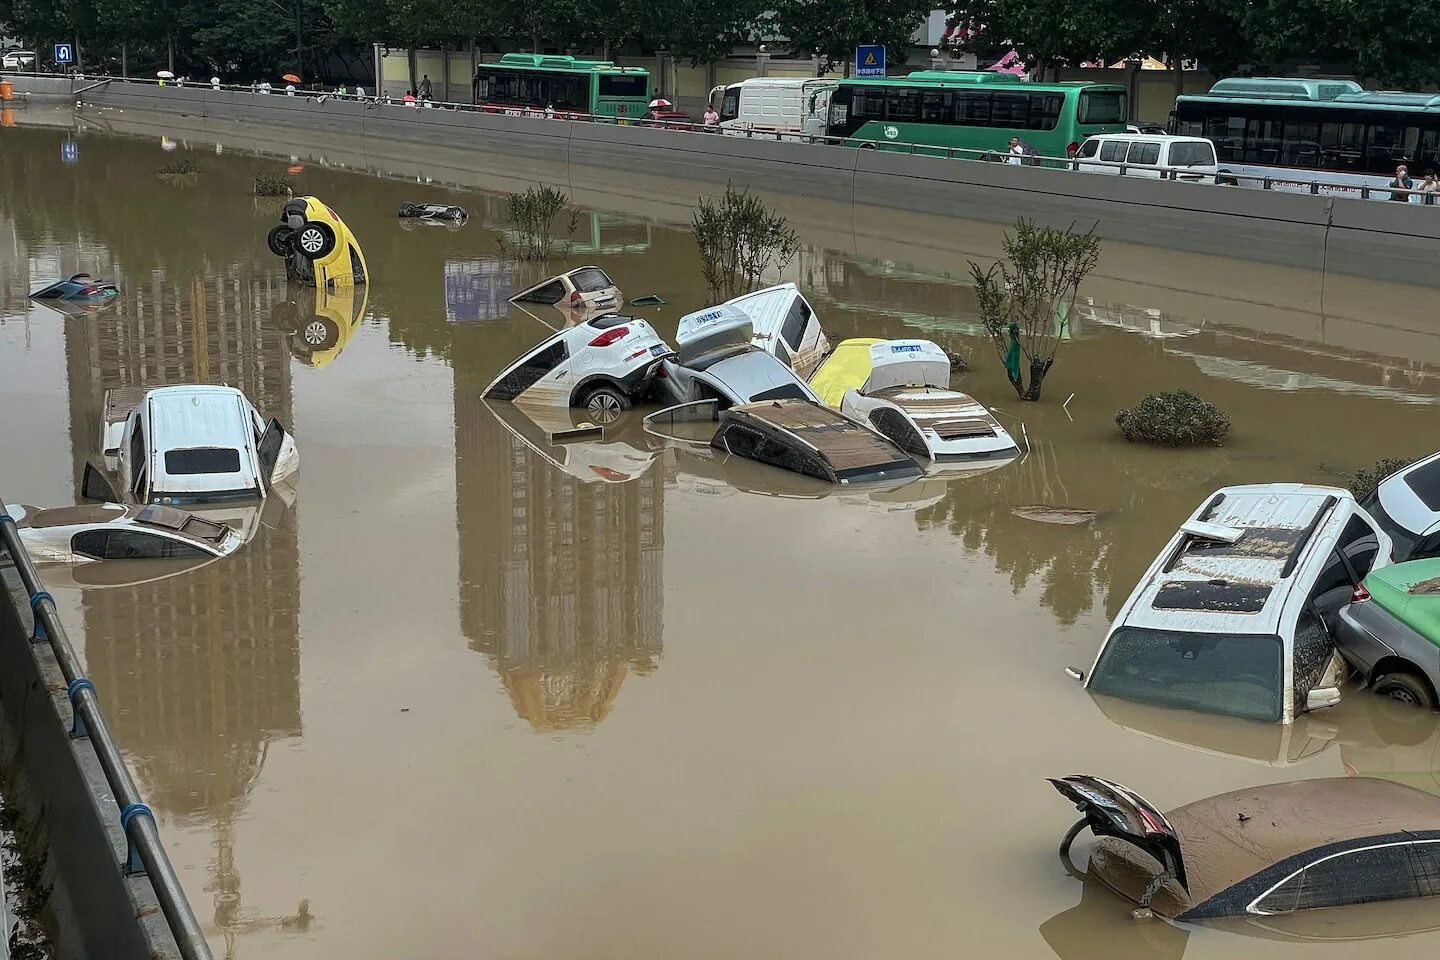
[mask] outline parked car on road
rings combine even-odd
[[[1345,667],[1331,640],[1330,623],[1371,569],[1389,564],[1390,542],[1347,490],[1298,484],[1277,483],[1222,488],[1196,510],[1162,550],[1118,612],[1086,682],[1091,691],[1137,701],[1258,720],[1291,722],[1300,713],[1338,703]]]
[[[483,392],[484,399],[584,408],[595,423],[605,427],[618,421],[634,402],[648,393],[662,365],[674,352],[644,319],[608,313],[562,329],[535,345],[506,367]]]
[[[1361,502],[1392,540],[1394,562],[1440,556],[1440,452],[1404,467],[1382,480]]]
[[[1440,703],[1436,690],[1440,688],[1440,559],[1431,558],[1388,566],[1372,571],[1354,591],[1351,602],[1338,612],[1335,636],[1340,653],[1355,667],[1365,685],[1381,695],[1433,711]]]
[[[20,538],[35,563],[88,563],[93,561],[123,559],[190,560],[222,557],[234,552],[245,542],[241,533],[228,525],[173,508],[154,505],[139,506],[105,503],[46,509],[20,504],[5,505],[5,510],[15,521]]]
[[[12,49],[4,52],[0,57],[0,69],[22,72],[31,72],[35,70],[37,59],[34,51],[19,49]]]
[[[1174,136],[1159,134],[1105,134],[1089,137],[1083,142],[1071,165],[1073,170],[1096,174],[1119,175],[1123,172],[1125,176],[1173,179],[1214,184],[1218,168],[1215,148],[1211,141],[1203,138]]]
[[[1017,458],[1020,452],[1015,441],[983,405],[964,393],[950,390],[950,363],[948,355],[930,340],[857,338],[841,341],[809,381],[824,403],[867,425],[914,456],[927,458],[939,465],[987,467],[993,461]]]
[[[1157,915],[1182,922],[1238,917],[1266,917],[1357,904],[1440,896],[1440,798],[1405,785],[1366,777],[1323,778],[1245,788],[1188,804],[1164,814],[1130,788],[1093,776],[1069,776],[1049,781],[1062,796],[1074,803],[1082,815],[1062,840],[1060,855],[1067,859],[1072,840],[1087,826],[1095,837],[1087,872],[1139,907],[1136,916]]]
[[[114,486],[91,464],[81,485],[86,498],[140,504],[205,504],[264,499],[275,484],[291,476],[298,468],[298,453],[293,439],[276,419],[265,420],[243,392],[233,387],[209,385],[181,385],[148,389],[107,390],[99,438],[105,464],[117,477]]]

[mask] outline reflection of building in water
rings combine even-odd
[[[661,654],[663,621],[663,471],[651,469],[627,483],[582,483],[539,458],[486,410],[475,387],[457,376],[455,389],[457,520],[460,548],[461,627],[472,647],[494,663],[519,715],[540,731],[594,725],[606,716],[628,671],[653,671]]]
[[[217,850],[212,879],[216,925],[229,929],[239,922],[239,877],[233,865],[231,830],[272,740],[300,736],[298,613],[299,567],[295,513],[289,513],[231,558],[195,571],[130,588],[86,591],[82,600],[89,671],[106,698],[117,738],[131,753],[146,795],[157,811],[215,825]],[[67,363],[76,476],[87,459],[97,459],[100,408],[107,388],[224,381],[243,390],[264,414],[291,423],[290,361],[281,332],[265,326],[274,298],[284,298],[284,277],[252,277],[243,268],[223,277],[178,287],[156,276],[148,285],[132,284],[102,321],[66,320]]]
[[[506,318],[510,309],[509,298],[519,290],[515,280],[519,271],[517,262],[507,258],[447,260],[444,267],[446,320],[451,323],[479,322]]]

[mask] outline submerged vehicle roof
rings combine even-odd
[[[1302,561],[1317,529],[1341,500],[1354,500],[1347,490],[1321,486],[1279,483],[1227,487],[1214,494],[1193,520],[1186,523],[1161,556],[1164,562],[1137,587],[1138,600],[1125,618],[1126,625],[1241,633],[1276,633],[1288,591],[1282,587]],[[1201,523],[1218,532],[1216,537],[1194,532]],[[1217,537],[1226,530],[1234,542]]]
[[[210,385],[184,385],[152,389],[144,396],[149,409],[153,445],[160,447],[199,447],[232,446],[243,448],[250,438],[253,425],[245,414],[248,401],[242,391],[234,387]]]
[[[793,455],[798,465],[791,466],[765,455],[750,457],[839,483],[920,476],[922,471],[917,463],[890,441],[835,410],[808,399],[777,399],[735,406],[721,413],[721,426],[711,444],[734,454],[727,438],[727,430],[734,422],[760,429],[771,438],[784,437],[796,446]],[[798,463],[812,459],[817,454],[828,467],[831,477],[813,473]]]
[[[905,386],[931,386],[944,389],[949,387],[949,358],[939,346],[928,340],[908,339],[853,338],[840,342],[811,378],[811,386],[827,405],[838,407],[849,389],[871,392],[888,387]]]
[[[1432,558],[1381,567],[1373,570],[1363,581],[1365,587],[1370,593],[1372,600],[1429,638],[1440,643],[1440,558]]]

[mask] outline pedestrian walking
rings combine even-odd
[[[1401,192],[1414,189],[1415,183],[1408,173],[1408,168],[1404,163],[1397,165],[1395,177],[1386,185],[1391,189],[1389,199],[1394,201],[1409,202],[1410,198],[1409,194]]]
[[[221,86],[221,82],[219,76],[212,76],[211,81],[211,85],[213,90],[219,90]]]
[[[419,89],[419,95],[421,99],[428,100],[433,99],[432,90],[433,92],[432,82],[426,73],[422,78]]]
[[[355,95],[357,99],[363,99],[366,94],[365,88],[362,86],[357,84],[355,91]]]
[[[709,105],[703,115],[703,124],[709,128],[713,128],[717,126],[719,121],[719,116],[713,105]]]

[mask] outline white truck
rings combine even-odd
[[[712,103],[719,94],[719,127],[722,134],[770,139],[798,139],[803,136],[823,136],[826,130],[831,96],[839,84],[835,79],[764,77],[748,79],[711,90]]]

